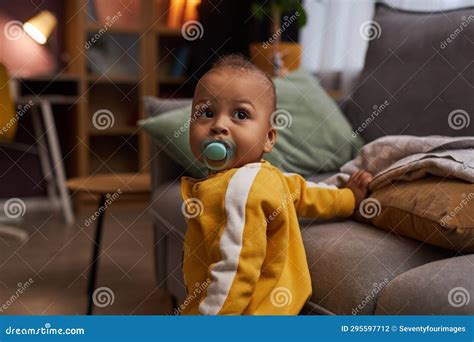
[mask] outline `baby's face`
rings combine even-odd
[[[273,108],[269,85],[258,75],[250,73],[238,74],[232,68],[208,72],[199,82],[194,93],[190,131],[190,141],[192,153],[199,161],[204,162],[203,149],[209,141],[221,140],[230,142],[235,148],[231,159],[223,162],[206,160],[208,164],[223,169],[239,167],[248,163],[260,161],[263,154],[271,151],[276,139],[276,132],[271,124],[270,119]]]

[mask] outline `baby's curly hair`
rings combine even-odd
[[[272,106],[272,113],[276,108],[276,92],[274,84],[272,80],[267,73],[255,65],[245,57],[240,54],[229,54],[221,57],[215,61],[212,67],[208,72],[216,71],[226,69],[230,69],[243,72],[251,73],[257,75],[263,79],[267,84],[270,89],[270,99]]]

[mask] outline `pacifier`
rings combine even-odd
[[[201,150],[204,158],[204,163],[209,169],[214,170],[220,170],[225,169],[228,163],[233,156],[235,149],[235,145],[231,141],[227,140],[218,140],[212,141],[208,140],[203,143]]]

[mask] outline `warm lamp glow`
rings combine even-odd
[[[200,4],[202,0],[187,0],[184,16],[184,22],[190,21],[193,20],[198,20],[198,13],[197,8]]]
[[[181,26],[181,22],[183,11],[185,6],[186,0],[171,0],[170,5],[168,17],[168,27],[171,28],[180,28]]]
[[[37,15],[26,22],[23,26],[26,33],[31,36],[34,40],[40,44],[45,44],[47,40],[56,26],[57,21],[54,15],[49,11],[42,11]]]
[[[181,28],[184,22],[194,20],[198,20],[198,13],[197,8],[200,4],[202,0],[171,0],[170,3],[168,18],[168,28]]]

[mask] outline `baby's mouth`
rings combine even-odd
[[[220,143],[224,145],[227,150],[229,150],[231,147],[229,143],[225,140],[206,140],[203,145],[204,145],[204,149],[212,143]]]
[[[233,142],[225,140],[206,140],[202,145],[201,149],[205,165],[212,170],[221,170],[226,168],[234,155],[235,151],[235,145]]]

